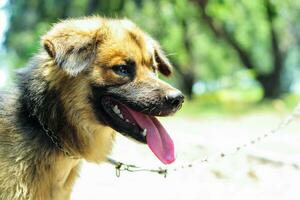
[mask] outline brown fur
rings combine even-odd
[[[158,80],[156,74],[158,69],[167,76],[171,74],[171,65],[161,51],[157,43],[128,20],[119,20],[105,19],[98,17],[91,17],[80,19],[70,19],[56,24],[42,39],[42,46],[44,47],[30,63],[27,71],[21,73],[21,77],[16,90],[2,94],[0,98],[0,200],[68,200],[77,175],[81,159],[98,163],[104,161],[111,150],[115,134],[113,129],[99,122],[88,99],[91,94],[90,85],[106,86],[126,83],[130,81],[128,77],[121,77],[113,73],[111,66],[118,64],[123,64],[124,60],[134,57],[137,64],[136,81],[155,83],[166,90],[172,88],[167,84]],[[70,158],[54,145],[41,126],[46,126],[55,133],[61,143],[62,147],[77,159]]]

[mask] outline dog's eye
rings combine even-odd
[[[132,74],[133,70],[131,66],[124,64],[120,64],[122,65],[116,65],[112,67],[113,71],[117,74],[123,76],[128,76]]]

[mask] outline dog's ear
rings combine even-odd
[[[170,62],[167,57],[166,57],[164,53],[160,48],[161,47],[155,47],[154,52],[155,61],[156,61],[158,66],[158,70],[164,75],[166,76],[170,76],[172,74],[173,70],[173,68]]]
[[[155,40],[150,36],[146,34],[146,46],[149,48],[154,49],[154,57],[155,61],[157,64],[159,72],[166,76],[170,76],[171,75],[173,71],[173,67],[172,65],[168,59],[165,55],[158,42]]]
[[[95,58],[96,54],[97,41],[96,36],[89,34],[83,34],[78,32],[64,33],[54,33],[54,34],[50,32],[42,38],[42,44],[44,48],[51,58],[53,58],[56,64],[68,73],[69,75],[74,76],[88,68],[91,65]]]

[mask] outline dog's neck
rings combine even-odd
[[[35,63],[35,66],[30,66],[26,69],[26,73],[20,73],[20,80],[19,85],[21,93],[19,100],[21,111],[24,116],[23,117],[27,119],[27,123],[23,125],[28,126],[33,128],[32,135],[33,133],[33,137],[38,138],[44,142],[49,144],[49,147],[53,147],[53,149],[57,150],[57,143],[64,138],[60,138],[64,135],[60,133],[63,131],[61,127],[68,127],[70,132],[74,134],[74,127],[69,127],[65,114],[62,102],[60,98],[60,91],[54,88],[51,80],[44,79],[48,74],[43,74],[43,70],[42,70],[45,66],[45,64],[41,66],[39,64],[44,62],[37,56],[33,62],[31,63]],[[64,144],[58,144],[62,146]]]
[[[90,92],[88,83],[83,76],[71,77],[52,63],[52,61],[48,61],[41,57],[37,57],[33,63],[42,63],[39,65],[29,67],[30,71],[25,73],[27,76],[22,76],[19,86],[23,92],[20,97],[20,101],[22,109],[30,118],[34,123],[39,125],[39,130],[45,133],[39,135],[43,140],[48,141],[48,145],[58,150],[57,146],[49,136],[45,134],[47,130],[54,134],[62,147],[74,157],[81,157],[89,160],[98,162],[104,160],[111,149],[114,132],[111,128],[103,125],[99,122],[95,116],[89,101]],[[97,153],[95,148],[104,148],[105,151]]]

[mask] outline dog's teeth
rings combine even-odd
[[[117,105],[116,104],[113,108],[113,110],[116,114],[120,114],[121,113]]]
[[[124,119],[122,114],[119,114],[119,117],[123,119]]]
[[[143,136],[146,136],[147,134],[147,129],[144,129],[142,133]]]
[[[116,104],[113,108],[113,110],[116,114],[118,109],[117,105]]]
[[[131,122],[127,119],[125,119],[126,122]]]

